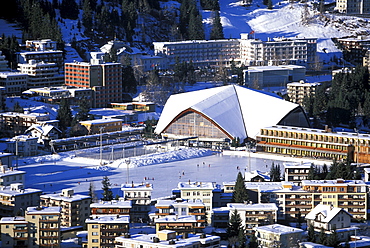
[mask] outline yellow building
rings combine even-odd
[[[4,217],[0,219],[1,241],[1,248],[13,248],[15,247],[20,248],[28,248],[31,243],[30,241],[31,239],[29,231],[29,224],[24,217]]]
[[[34,248],[51,247],[60,247],[61,238],[60,231],[60,214],[61,210],[60,207],[28,207],[25,214],[25,218],[30,224],[30,234],[32,238],[32,242],[30,247]]]
[[[112,108],[116,109],[127,110],[131,110],[141,112],[155,112],[155,103],[151,102],[131,102],[129,103],[111,103],[112,107]]]
[[[266,128],[262,128],[256,138],[257,142],[257,150],[259,151],[302,157],[313,157],[315,158],[345,160],[353,161],[361,163],[370,163],[370,135],[366,134],[343,132],[333,132],[329,129],[322,130],[318,129],[303,128],[286,126],[273,126]]]
[[[74,191],[71,189],[63,189],[61,194],[46,194],[40,196],[40,205],[46,207],[57,206],[61,207],[61,225],[66,227],[79,226],[83,226],[85,222],[86,218],[88,218],[90,214],[90,209],[91,197],[89,196],[74,194]]]
[[[309,97],[314,95],[317,87],[321,84],[319,83],[308,83],[301,80],[302,81],[289,83],[287,85],[287,93],[289,97],[289,101],[302,105],[304,97]]]
[[[113,119],[102,119],[86,121],[81,121],[80,124],[86,128],[89,134],[99,134],[100,132],[104,133],[120,131],[122,130],[122,124],[123,120],[119,119],[115,119],[111,118]]]
[[[86,222],[88,233],[88,237],[87,248],[111,248],[115,247],[115,238],[125,234],[129,232],[129,226],[130,220],[129,216],[108,215],[100,216],[101,217],[96,216],[86,220]]]

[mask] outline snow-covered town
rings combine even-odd
[[[370,180],[370,4],[368,0],[320,0],[316,1],[238,0],[9,0],[9,6],[0,9],[0,147],[0,248],[30,248],[47,247],[76,248],[198,248],[202,247],[271,248],[370,247],[369,204]]]

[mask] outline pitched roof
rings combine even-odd
[[[294,103],[286,101],[276,96],[259,91],[234,85],[229,85],[196,91],[172,95],[168,100],[165,106],[156,128],[155,132],[159,134],[165,130],[174,119],[186,110],[190,110],[200,113],[214,121],[217,125],[233,137],[239,137],[241,140],[248,137],[254,138],[259,132],[261,128],[276,125],[286,116],[295,109],[300,109],[300,106]]]
[[[315,207],[315,208],[311,210],[311,212],[307,214],[305,218],[309,220],[315,220],[316,216],[319,214],[321,214],[324,218],[320,220],[322,221],[321,222],[329,223],[339,212],[343,211],[349,215],[352,216],[352,215],[343,209],[341,208],[335,207],[328,205],[320,204]]]
[[[51,130],[55,129],[57,131],[60,133],[62,133],[59,129],[54,126],[50,125],[45,125],[33,124],[24,132],[26,133],[34,129],[38,131],[40,133],[45,136],[49,134]]]

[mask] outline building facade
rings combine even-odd
[[[93,58],[90,63],[84,62],[65,63],[65,84],[69,86],[73,86],[81,88],[91,88],[95,93],[93,107],[108,107],[113,102],[122,102],[123,100],[122,71],[120,63],[104,63],[103,60],[104,53],[91,53]]]
[[[153,42],[155,55],[166,57],[171,68],[174,66],[177,58],[181,62],[188,62],[192,61],[193,65],[197,67],[205,67],[218,65],[224,65],[229,66],[231,61],[248,66],[257,65],[276,65],[287,64],[308,65],[314,62],[316,56],[317,44],[315,37],[311,39],[303,38],[276,38],[272,40],[265,41],[250,38],[248,33],[241,34],[241,39],[207,40],[186,41],[172,42]]]
[[[291,127],[285,126],[274,126],[266,128],[262,128],[259,135],[256,136],[257,144],[257,150],[272,153],[283,154],[292,156],[310,157],[328,159],[347,160],[362,163],[370,163],[370,157],[369,153],[370,145],[370,136],[366,134],[343,132],[333,132],[329,129],[322,130],[318,129]]]
[[[29,248],[31,244],[30,228],[29,223],[24,217],[4,217],[0,219],[1,241],[1,247],[6,248]]]
[[[60,207],[28,207],[25,213],[25,221],[29,222],[30,228],[31,241],[32,241],[30,248],[56,247],[60,247],[61,240],[60,223]]]
[[[299,243],[302,241],[303,237],[304,230],[297,228],[290,227],[278,224],[271,225],[261,226],[255,228],[255,233],[259,247],[263,248],[276,247],[284,248],[299,247]]]
[[[26,172],[24,171],[17,170],[12,167],[10,167],[7,165],[0,165],[0,186],[10,186],[10,184],[17,183],[19,183],[23,185],[25,184],[25,176]]]
[[[86,224],[88,232],[88,237],[87,248],[111,248],[115,247],[115,238],[120,236],[129,232],[129,226],[130,220],[129,216],[105,215],[99,217],[91,218],[86,220]]]
[[[315,94],[316,88],[320,85],[322,84],[318,83],[309,83],[302,81],[297,82],[287,83],[287,92],[289,99],[289,101],[302,105],[303,101],[306,97],[313,97]]]
[[[79,123],[87,129],[88,134],[98,134],[102,132],[106,133],[111,132],[122,131],[122,124],[123,120],[119,119],[115,119],[111,118],[113,119],[101,119],[85,121],[80,121]]]
[[[0,86],[4,87],[6,95],[10,96],[17,95],[21,95],[22,92],[27,89],[28,85],[28,75],[24,73],[16,72],[7,72],[3,71],[5,72],[0,72]]]
[[[354,15],[369,14],[370,12],[370,4],[368,1],[364,0],[337,0],[335,10],[336,10],[340,13],[344,13],[350,15]]]
[[[61,194],[45,194],[40,196],[40,206],[46,207],[57,206],[61,208],[60,217],[60,224],[65,227],[82,226],[84,225],[85,221],[90,215],[90,209],[91,197],[89,196],[74,194],[74,190],[70,189],[63,189]]]
[[[50,118],[49,114],[37,113],[29,113],[7,112],[3,112],[5,113],[0,113],[0,127],[2,131],[6,136],[11,137],[22,134],[30,127],[33,125],[31,124],[36,124],[39,122],[44,121],[48,121]]]
[[[37,62],[31,59],[28,63],[22,64],[18,64],[18,69],[20,72],[28,75],[28,81],[27,88],[34,88],[45,87],[58,86],[64,84],[64,75],[59,72],[58,64],[54,63]]]

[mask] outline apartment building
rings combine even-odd
[[[31,248],[54,247],[60,247],[61,240],[60,223],[60,207],[27,207],[25,215],[25,221],[29,222],[31,241]]]
[[[152,216],[151,220],[155,222],[157,232],[158,231],[166,229],[176,231],[178,234],[183,233],[193,233],[202,232],[206,224],[206,220],[205,205],[200,201],[187,201],[179,198],[175,200],[159,200],[155,205],[156,209],[155,216]]]
[[[92,203],[90,205],[91,215],[92,217],[97,216],[109,215],[126,216],[130,216],[130,214],[132,207],[132,202],[130,201],[117,201],[113,200],[111,201],[103,201]]]
[[[275,203],[258,203],[254,204],[240,203],[228,203],[227,207],[215,208],[212,211],[212,226],[216,228],[227,228],[228,223],[231,216],[234,212],[236,210],[240,217],[242,222],[242,225],[246,231],[246,232],[251,233],[253,232],[255,227],[265,225],[269,225],[273,224],[277,222],[277,218],[278,208]]]
[[[92,106],[92,102],[94,98],[94,91],[89,88],[80,88],[69,86],[56,86],[52,87],[33,88],[23,92],[24,97],[35,96],[39,96],[41,101],[49,103],[56,104],[60,103],[61,99],[68,99],[70,105],[78,105],[81,100],[84,99],[88,100],[90,104],[90,108]],[[64,77],[63,82],[64,84]]]
[[[132,205],[132,208],[130,213],[131,219],[135,222],[141,221],[145,222],[149,220],[148,214],[151,209],[151,196],[153,189],[152,184],[148,183],[144,183],[138,184],[132,183],[130,184],[122,184],[121,189],[123,192],[123,197],[124,201],[131,201]]]
[[[296,37],[292,38],[280,37],[271,39],[269,38],[265,41],[250,38],[248,33],[242,33],[240,41],[240,60],[242,64],[249,66],[284,65],[291,64],[309,66],[315,61],[317,46],[317,38],[298,38]]]
[[[207,219],[207,223],[211,223],[211,211],[213,207],[221,207],[220,205],[214,206],[214,200],[215,202],[214,195],[214,191],[221,191],[221,189],[220,185],[219,185],[214,182],[194,182],[188,181],[190,182],[179,182],[178,185],[177,190],[179,190],[180,194],[179,198],[184,199],[190,201],[200,201],[204,203]]]
[[[199,247],[220,248],[220,237],[203,234],[192,234],[184,235],[181,237],[176,237],[176,232],[167,230],[157,232],[156,234],[143,234],[129,235],[117,237],[115,238],[116,244],[115,248],[137,247],[146,248],[156,247],[159,248],[190,248]]]
[[[278,207],[278,220],[297,221],[298,217],[304,218],[315,206],[320,204],[329,205],[336,207],[342,208],[351,214],[355,219],[362,220],[367,219],[367,214],[366,210],[367,202],[366,184],[360,180],[346,180],[339,179],[335,180],[303,180],[301,186],[297,186],[292,182],[245,182],[248,191],[253,192],[252,197],[256,197],[257,202],[262,203],[275,203]]]
[[[88,237],[87,248],[111,248],[115,247],[115,238],[128,233],[129,231],[129,226],[130,220],[129,216],[109,215],[99,216],[95,216],[95,218],[86,219],[86,224],[88,232]]]
[[[39,206],[40,196],[42,194],[42,190],[29,188],[24,188],[23,184],[19,183],[13,183],[8,186],[4,186],[0,187],[0,217],[12,216],[16,216],[25,211],[27,207],[34,206]]]
[[[310,83],[302,81],[297,82],[287,83],[287,92],[289,99],[289,101],[302,105],[303,101],[306,97],[310,97],[314,96],[317,87],[321,85],[320,83]]]
[[[15,136],[12,138],[6,138],[0,139],[0,143],[5,143],[7,147],[5,151],[12,153],[16,156],[16,160],[18,157],[22,157],[35,156],[38,154],[38,138],[36,137],[31,137],[27,135],[17,135],[19,136]]]
[[[22,73],[28,75],[27,89],[32,88],[46,87],[57,86],[64,84],[64,74],[59,73],[59,69],[56,63],[37,62],[34,60],[29,60],[28,63],[18,64],[18,70]]]
[[[25,184],[25,178],[26,172],[24,171],[14,169],[14,167],[10,167],[7,165],[0,165],[0,186],[10,186],[10,184],[17,183],[19,183],[23,185]],[[1,160],[0,162],[1,164]]]
[[[153,42],[154,48],[154,54],[157,56],[167,57],[167,62],[172,68],[176,63],[177,58],[181,62],[188,62],[192,61],[193,65],[197,67],[207,67],[212,65],[221,64],[229,65],[232,60],[236,60],[240,61],[239,48],[240,41],[237,39],[225,39],[221,40],[196,40],[190,41],[168,42]]]
[[[61,208],[60,217],[60,223],[62,227],[84,226],[85,220],[89,217],[90,213],[90,209],[91,197],[89,196],[77,194],[74,193],[74,190],[70,189],[63,189],[61,194],[45,194],[40,196],[40,205],[43,207],[52,207],[56,206]]]
[[[335,10],[336,10],[340,13],[344,13],[350,15],[356,15],[369,14],[370,12],[370,5],[369,1],[363,0],[337,0]]]
[[[10,112],[6,112],[4,113],[0,113],[0,127],[2,131],[6,136],[11,137],[22,134],[30,127],[34,124],[35,124],[42,121],[48,121],[50,118],[49,114],[39,113],[24,113]]]
[[[98,134],[102,132],[106,133],[111,132],[122,131],[122,124],[123,120],[121,119],[116,119],[112,118],[110,119],[99,119],[95,120],[81,121],[79,122],[82,126],[86,128],[88,134]]]
[[[20,217],[4,217],[0,219],[1,243],[1,248],[27,248],[31,246],[32,242],[31,243],[30,228],[29,223],[24,217]]]
[[[272,39],[265,41],[250,38],[248,33],[241,33],[241,39],[207,40],[186,41],[172,42],[153,42],[154,50],[155,55],[165,57],[172,68],[178,58],[180,62],[188,62],[192,61],[193,65],[197,67],[205,67],[223,64],[227,66],[232,61],[248,66],[257,65],[273,65],[288,64],[307,65],[313,62],[315,58],[317,49],[317,38],[306,39],[308,38],[284,38],[284,37]]]
[[[263,248],[276,247],[284,248],[299,247],[299,243],[301,242],[304,237],[304,230],[297,228],[295,228],[278,224],[272,224],[274,225],[259,226],[255,228],[255,236],[257,237],[257,241],[259,245],[259,247]]]
[[[69,86],[73,86],[81,88],[91,88],[95,92],[93,104],[93,107],[108,107],[113,102],[122,102],[123,100],[122,71],[120,63],[104,63],[103,59],[104,53],[95,53],[91,53],[92,58],[90,63],[84,62],[65,63],[65,84]]]
[[[333,132],[329,129],[324,129],[326,130],[283,126],[273,126],[266,128],[262,128],[260,132],[256,137],[257,143],[257,150],[265,152],[281,154],[292,156],[308,157],[328,159],[346,160],[355,161],[359,163],[370,163],[370,136],[367,134],[344,132]]]
[[[365,56],[367,51],[370,49],[370,37],[364,36],[359,36],[355,37],[350,37],[338,38],[334,40],[340,45],[342,52],[343,50],[343,56],[344,60],[356,65],[362,65]],[[343,0],[346,1],[348,0]]]
[[[9,96],[20,95],[23,91],[27,89],[28,85],[28,76],[26,73],[2,71],[1,73],[0,71],[0,86],[1,86],[5,88],[5,94]]]
[[[300,185],[302,180],[307,180],[308,178],[308,176],[312,163],[289,163],[285,162],[287,163],[283,163],[284,171],[284,177],[285,181],[293,182],[297,185]]]

